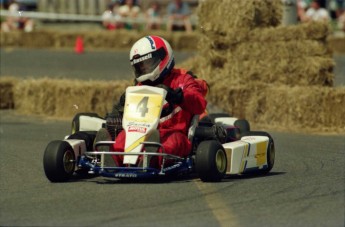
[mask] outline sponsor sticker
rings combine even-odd
[[[129,126],[128,128],[128,132],[133,132],[146,133],[147,128],[135,126]]]
[[[143,56],[139,58],[135,59],[132,60],[131,65],[133,65],[148,59],[151,59],[152,58],[152,54],[150,53],[148,54]]]
[[[115,177],[121,178],[125,178],[123,177],[128,178],[137,178],[138,177],[137,174],[133,173],[117,173],[116,172]]]

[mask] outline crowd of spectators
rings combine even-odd
[[[104,12],[103,17],[103,23],[107,29],[125,28],[129,29],[138,28],[139,24],[145,24],[145,29],[153,30],[154,29],[166,29],[167,31],[182,30],[189,32],[193,30],[191,19],[191,11],[188,2],[181,0],[170,0],[169,4],[163,10],[160,1],[151,1],[151,5],[147,9],[143,9],[140,4],[140,0],[115,0],[109,5],[109,9]],[[345,0],[297,0],[297,8],[298,18],[300,22],[319,21],[334,22],[336,29],[345,31]]]
[[[156,29],[165,29],[170,32],[176,30],[183,30],[188,32],[192,32],[191,13],[190,7],[188,3],[182,0],[171,0],[166,7],[166,10],[162,9],[162,4],[158,1],[152,1],[147,9],[142,9],[138,0],[116,0],[109,4],[107,9],[104,12],[102,16],[102,23],[105,28],[109,30],[113,30],[122,28],[129,29],[138,29],[141,24],[145,24],[145,29],[153,30]]]
[[[33,30],[34,26],[34,22],[32,19],[22,16],[22,12],[27,10],[25,6],[21,4],[14,0],[11,0],[9,3],[8,10],[10,15],[6,17],[5,22],[4,20],[1,24],[1,31],[6,32],[8,32],[18,30],[22,30],[26,32],[30,32]]]
[[[103,27],[108,30],[124,29],[149,30],[157,30],[161,29],[169,31],[181,30],[189,32],[194,31],[191,20],[192,12],[187,0],[174,0],[164,1],[165,4],[158,0],[150,0],[150,4],[143,7],[143,0],[111,0],[111,2],[104,11],[101,18]],[[297,0],[297,8],[298,18],[300,22],[317,21],[325,21],[333,23],[337,30],[341,30],[345,32],[345,0]],[[1,31],[7,32],[14,30],[22,30],[28,32],[32,31],[34,26],[34,20],[22,16],[21,12],[26,11],[25,6],[13,0],[9,0],[8,12],[10,13],[1,24]]]
[[[104,11],[101,16],[101,24],[106,30],[126,29],[143,30],[141,29],[154,30],[164,29],[168,31],[181,30],[192,32],[192,27],[191,18],[192,13],[189,4],[183,0],[170,0],[169,2],[165,1],[165,4],[158,0],[151,0],[149,5],[145,4],[146,8],[142,7],[141,2],[144,0],[111,0],[111,2]],[[6,8],[9,13],[1,24],[1,31],[6,32],[17,30],[22,30],[30,33],[34,27],[34,20],[32,19],[23,17],[22,12],[26,11],[25,5],[22,4],[15,0],[10,0]]]
[[[345,31],[345,0],[297,0],[297,10],[299,19],[301,22],[318,21],[322,21],[329,22],[334,21],[336,25],[336,28],[340,30]]]

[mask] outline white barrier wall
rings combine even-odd
[[[72,0],[74,1],[68,0],[38,0],[38,4],[37,8],[39,12],[63,13],[74,14],[95,15],[99,15],[103,13],[107,6],[111,1],[112,0]]]

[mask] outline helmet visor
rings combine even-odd
[[[164,58],[165,56],[164,51],[162,48],[157,51],[140,56],[141,55],[135,55],[131,61],[131,64],[133,68],[136,78],[137,78],[143,75],[153,72],[156,68],[161,62]]]

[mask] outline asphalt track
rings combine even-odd
[[[0,51],[0,76],[11,76],[25,78],[39,78],[46,77],[59,79],[60,78],[90,80],[110,80],[127,79],[132,78],[132,71],[129,60],[129,50],[113,51],[86,51],[82,54],[77,54],[72,50],[65,49],[61,50],[31,49],[22,49],[2,48]],[[175,52],[176,63],[180,63],[189,58],[194,53],[186,52]]]
[[[345,226],[345,220],[345,135],[313,135],[270,132],[276,144],[276,163],[271,173],[266,176],[231,176],[218,183],[203,183],[195,176],[186,177],[160,182],[127,182],[99,177],[92,177],[80,179],[75,178],[69,183],[50,183],[44,175],[42,159],[45,147],[51,140],[62,139],[70,131],[70,122],[60,120],[17,115],[12,111],[1,110],[0,118],[0,226]],[[6,50],[6,53],[19,53],[26,57],[25,64],[19,61],[20,57],[15,58],[17,64],[3,66],[4,62],[8,62],[8,56],[1,49],[1,76],[10,69],[19,77],[27,77],[19,72],[33,73],[37,77],[47,76],[57,78],[67,76],[88,79],[115,77],[124,75],[128,70],[127,66],[119,60],[111,69],[106,68],[111,62],[107,58],[117,55],[96,53],[95,56],[89,52],[77,57],[73,52],[28,51],[24,50]],[[76,64],[72,64],[73,59],[83,59],[80,64],[85,64],[84,69],[78,68]],[[68,67],[68,61],[75,69]],[[61,55],[58,59],[56,55]]]
[[[62,138],[69,133],[70,122],[16,115],[13,111],[0,111],[1,115],[0,137],[1,168],[0,175],[1,182],[0,193],[0,226],[344,226],[344,199],[345,179],[344,175],[345,155],[345,137],[295,134],[271,132],[276,144],[276,163],[270,175],[258,177],[249,175],[228,177],[220,183],[204,183],[194,176],[160,182],[126,182],[100,177],[74,179],[67,183],[50,183],[44,175],[42,159],[44,150],[49,141]]]
[[[128,54],[129,50],[115,51],[90,51],[86,50],[84,54],[75,54],[73,49],[56,50],[36,49],[24,49],[0,48],[0,76],[12,76],[24,78],[39,78],[43,77],[60,78],[66,78],[88,80],[106,80],[127,79],[132,77],[131,69],[128,59]],[[333,57],[335,63],[334,72],[334,86],[345,86],[345,54],[335,54]],[[175,52],[176,64],[180,63],[197,53],[184,52]]]

